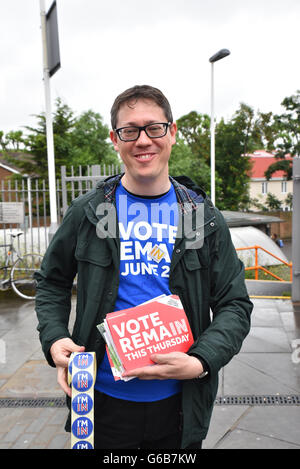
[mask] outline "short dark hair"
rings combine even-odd
[[[153,100],[158,106],[162,108],[165,114],[167,121],[171,123],[173,122],[173,117],[171,109],[169,102],[162,92],[158,89],[148,85],[137,85],[126,90],[118,96],[115,100],[111,109],[111,121],[112,129],[116,129],[117,123],[117,118],[120,107],[125,103],[129,103],[129,101],[141,99],[146,99]]]

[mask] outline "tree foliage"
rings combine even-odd
[[[282,114],[256,112],[248,105],[242,102],[232,117],[227,120],[221,118],[215,127],[215,160],[216,204],[220,210],[245,210],[252,203],[262,206],[259,200],[250,201],[248,187],[250,180],[249,172],[250,168],[249,159],[246,155],[260,149],[274,152],[277,161],[270,166],[264,175],[269,179],[276,170],[283,170],[288,180],[292,177],[292,163],[285,155],[300,156],[300,90],[293,95],[286,98],[281,103],[285,110]],[[70,107],[58,98],[53,116],[53,127],[56,173],[59,178],[61,165],[71,166],[99,164],[116,164],[120,162],[109,139],[109,131],[107,126],[103,124],[101,115],[91,110],[76,116]],[[210,195],[210,116],[192,111],[177,120],[178,129],[177,142],[173,147],[169,166],[171,175],[188,175]],[[47,178],[48,170],[45,114],[35,115],[37,121],[35,126],[25,126],[25,132],[20,131],[0,132],[0,148],[6,159],[29,175]],[[268,201],[269,205],[276,204],[271,194]],[[22,159],[15,158],[16,153],[22,151]],[[269,209],[267,205],[261,209]]]
[[[221,179],[221,186],[216,187],[216,204],[220,209],[235,210],[239,210],[245,208],[249,203],[248,188],[248,184],[250,180],[249,173],[250,165],[248,157],[244,156],[249,152],[251,143],[250,123],[246,116],[242,107],[236,113],[232,119],[226,122],[222,119],[216,126],[216,171]]]
[[[178,132],[179,137],[185,144],[189,146],[193,154],[197,155],[198,159],[203,159],[207,164],[209,163],[210,143],[210,117],[205,114],[199,114],[193,111],[188,114],[183,116],[177,120]]]
[[[81,114],[79,117],[75,117],[72,109],[59,98],[56,101],[56,107],[52,117],[56,176],[60,176],[60,168],[62,165],[71,166],[98,164],[118,164],[118,158],[110,142],[108,141],[109,133],[108,127],[103,124],[101,115],[90,110]],[[20,168],[23,172],[33,176],[38,176],[46,179],[48,174],[47,144],[46,133],[46,122],[45,113],[35,115],[37,122],[37,126],[25,126],[26,134],[19,132],[8,132],[5,137],[2,131],[0,134],[0,144],[2,148],[6,153],[6,157],[11,163]],[[22,143],[24,156],[22,159],[17,159],[11,149],[19,149]]]
[[[248,176],[249,164],[248,158],[243,156],[253,145],[252,141],[256,138],[253,120],[254,113],[250,107],[243,104],[230,121],[226,123],[223,118],[216,126],[215,164],[216,204],[220,209],[236,210],[245,207],[249,204],[248,190],[249,174]],[[208,115],[193,111],[177,120],[179,141],[173,148],[170,166],[171,171],[188,175],[205,190],[210,194],[210,119]]]
[[[280,210],[281,208],[281,201],[273,194],[269,192],[267,195],[266,202],[267,207],[271,210],[269,211],[276,210]]]
[[[293,156],[300,156],[300,89],[295,94],[285,98],[281,104],[285,109],[285,112],[279,115],[275,115],[272,128],[273,132],[276,136],[274,143],[275,149],[275,157],[277,161],[269,167],[265,174],[266,178],[270,179],[275,171],[279,170],[283,170],[287,179],[292,179],[292,160],[285,159],[287,155]]]
[[[190,146],[186,144],[184,140],[180,138],[177,138],[177,142],[173,147],[169,165],[169,170],[171,175],[174,176],[184,175],[189,177],[202,188],[206,191],[209,189],[210,175],[210,169],[205,160],[196,156],[192,151]]]

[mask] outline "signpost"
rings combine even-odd
[[[57,13],[56,1],[54,1],[48,12],[45,12],[45,0],[40,0],[40,8],[41,24],[43,51],[43,74],[45,97],[46,123],[47,148],[48,168],[49,191],[50,197],[50,212],[51,224],[49,232],[49,238],[51,239],[57,228],[57,213],[56,190],[55,165],[54,144],[51,108],[50,77],[52,77],[60,67],[59,41],[58,36]]]
[[[0,202],[0,223],[10,224],[11,223],[16,223],[23,224],[24,222],[24,203],[22,202]]]

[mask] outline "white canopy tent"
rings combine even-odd
[[[271,238],[262,231],[252,226],[243,226],[241,227],[236,227],[230,228],[231,237],[235,248],[259,246],[265,249],[286,262],[289,262],[281,249]],[[264,266],[277,265],[281,263],[280,261],[261,249],[258,249],[258,265]],[[246,267],[255,266],[255,249],[250,249],[248,250],[237,251],[238,256],[243,262]]]

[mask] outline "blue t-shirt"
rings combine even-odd
[[[178,221],[178,208],[176,196],[173,184],[167,193],[159,197],[151,198],[138,197],[126,191],[120,183],[116,191],[116,202],[119,226],[120,242],[120,280],[117,300],[115,306],[115,311],[135,306],[162,294],[170,294],[169,285],[169,274],[171,259],[177,231]],[[177,380],[141,380],[136,378],[126,382],[114,380],[106,353],[104,358],[98,369],[95,388],[111,396],[121,399],[144,402],[164,399],[181,391],[181,383]]]

